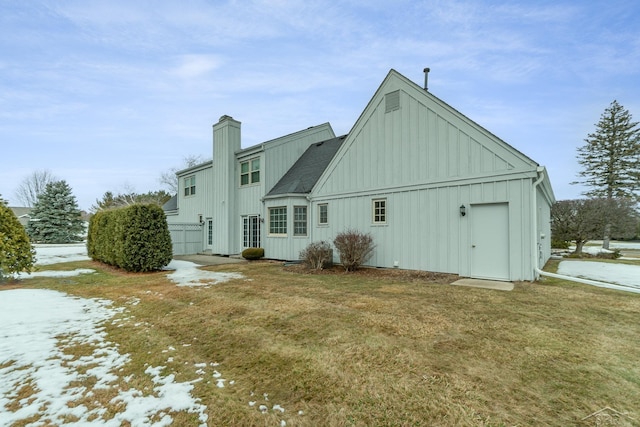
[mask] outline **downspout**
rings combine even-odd
[[[640,293],[640,289],[627,286],[603,282],[587,279],[547,272],[543,271],[536,267],[537,274],[541,275],[571,281],[606,288],[636,293]]]
[[[537,203],[537,188],[544,178],[544,168],[539,166],[538,166],[536,170],[538,176],[537,180],[533,183],[532,196],[532,200],[531,204],[532,208],[531,224],[532,250],[531,257],[532,265],[534,270],[533,281],[536,281],[539,277],[540,271],[538,264],[538,243],[537,218],[538,214]]]
[[[540,269],[538,265],[537,221],[537,186],[543,181],[544,175],[544,168],[538,166],[537,171],[538,177],[533,185],[532,208],[532,249],[532,260],[534,268],[534,280],[537,280],[541,276],[546,276],[605,288],[619,290],[636,293],[640,293],[640,288],[636,288],[615,284],[570,276],[563,275],[555,273],[546,272]]]

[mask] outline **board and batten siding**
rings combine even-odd
[[[538,268],[542,269],[551,255],[551,209],[553,196],[545,193],[545,187],[538,187],[536,193],[536,199],[537,216],[536,220],[537,234],[537,248],[538,252],[537,257]]]
[[[238,189],[237,210],[238,215],[257,214],[263,214],[262,197],[269,192],[311,144],[333,138],[334,134],[329,124],[323,124],[272,140],[236,153],[237,162],[235,166],[236,170],[234,178]],[[256,158],[260,158],[260,184],[240,185],[239,177],[240,163]]]
[[[264,144],[265,156],[265,162],[264,169],[266,173],[264,183],[264,194],[268,193],[301,156],[311,144],[327,140],[336,137],[330,125],[326,123],[321,125],[315,126],[277,139]]]
[[[379,188],[392,188],[428,182],[444,182],[456,179],[479,177],[535,169],[535,163],[469,120],[463,120],[451,113],[448,108],[434,101],[427,105],[422,101],[431,94],[425,93],[418,99],[406,89],[400,91],[400,108],[389,112],[385,111],[385,93],[378,94],[361,117],[330,165],[314,192],[335,194]],[[390,90],[396,88],[392,84]]]
[[[241,217],[249,215],[258,215],[265,221],[261,223],[261,241],[265,249],[275,254],[280,254],[282,259],[292,259],[290,253],[295,253],[301,242],[305,238],[294,237],[294,243],[290,245],[282,243],[281,237],[270,240],[266,240],[268,233],[268,210],[263,203],[262,197],[269,192],[278,181],[298,159],[311,144],[333,138],[335,135],[330,125],[325,123],[266,142],[255,147],[249,148],[237,153],[237,176],[239,172],[239,164],[244,161],[260,157],[261,167],[261,178],[259,184],[253,185],[240,186],[238,176],[236,180],[238,189],[236,215],[239,219],[240,227],[232,238],[232,252],[240,252],[242,248],[242,235],[243,231]],[[272,250],[267,247],[272,241],[275,245]],[[284,255],[284,247],[289,247],[289,251]],[[268,257],[276,258],[276,256],[267,254]],[[302,199],[306,205],[306,199]]]
[[[376,245],[373,256],[368,264],[383,267],[422,270],[458,274],[465,276],[471,275],[472,231],[470,225],[474,205],[507,204],[509,211],[509,246],[520,248],[512,253],[509,260],[510,280],[521,280],[529,277],[530,235],[526,230],[530,215],[530,204],[526,189],[531,186],[531,178],[521,177],[520,179],[459,185],[448,185],[355,195],[348,197],[314,199],[311,208],[312,240],[332,242],[338,232],[353,229],[371,234]],[[372,202],[376,199],[386,199],[387,218],[386,225],[373,224]],[[318,205],[327,203],[329,225],[318,225]],[[460,213],[461,204],[465,205],[467,214],[463,218]],[[338,262],[338,253],[333,256]]]
[[[316,219],[318,203],[329,203],[329,227],[319,227],[315,218],[312,239],[332,241],[337,232],[350,228],[372,233],[377,246],[370,265],[453,273],[468,276],[472,275],[472,230],[470,220],[474,206],[508,207],[508,230],[499,230],[509,236],[508,276],[502,279],[521,280],[533,278],[532,251],[534,246],[532,225],[533,182],[537,177],[537,164],[526,156],[434,96],[392,70],[367,106],[311,193],[313,215]],[[387,198],[387,225],[372,225],[372,202],[373,198]],[[463,218],[459,210],[463,203],[468,214]]]
[[[313,225],[311,218],[311,208],[306,197],[303,196],[297,197],[292,196],[275,199],[269,199],[265,200],[265,205],[263,229],[265,257],[274,259],[291,260],[297,260],[301,251],[308,246],[311,241],[311,236]],[[287,207],[287,235],[271,235],[269,232],[269,208],[274,207]],[[303,206],[307,207],[307,236],[294,236],[294,206]]]
[[[178,213],[166,219],[173,223],[198,223],[200,214],[204,218],[211,217],[213,202],[212,168],[210,163],[201,165],[179,172],[178,177]],[[196,195],[184,196],[184,178],[192,176],[195,176],[196,182]]]

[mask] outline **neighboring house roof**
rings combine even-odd
[[[305,194],[310,192],[334,156],[345,139],[346,135],[338,137],[310,145],[298,160],[293,165],[271,190],[266,197],[288,194]]]
[[[25,217],[30,217],[31,211],[32,213],[32,208],[28,207],[9,207],[14,213],[18,218]]]
[[[187,174],[194,173],[200,170],[212,167],[213,163],[213,160],[209,160],[202,163],[177,171],[176,174],[178,176],[186,175]]]
[[[168,211],[176,211],[178,208],[178,199],[177,195],[173,195],[162,207],[162,208],[165,212]]]
[[[26,227],[30,220],[31,220],[31,216],[32,208],[28,207],[9,207],[9,208],[15,215],[18,219],[21,224]]]

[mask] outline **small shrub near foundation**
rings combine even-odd
[[[262,248],[247,248],[241,253],[242,257],[248,260],[257,260],[264,257],[264,249]]]
[[[569,249],[570,245],[570,242],[562,240],[554,239],[552,239],[551,243],[551,247],[555,249]]]
[[[310,269],[320,270],[329,267],[333,264],[333,251],[329,243],[322,241],[314,242],[308,245],[305,249],[300,252],[300,258],[305,266]]]
[[[372,237],[369,233],[362,233],[356,230],[348,230],[337,235],[333,242],[339,253],[340,261],[346,271],[352,271],[356,270],[372,257],[375,246]]]

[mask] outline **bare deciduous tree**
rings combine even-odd
[[[634,208],[634,203],[631,199],[617,198],[594,198],[590,199],[564,200],[556,202],[551,208],[551,224],[552,236],[553,240],[572,241],[576,244],[575,254],[581,255],[584,244],[589,241],[601,238],[607,225],[615,236],[623,238],[633,237],[638,219],[638,215]]]
[[[15,193],[16,199],[26,207],[34,207],[38,199],[39,195],[43,193],[47,185],[58,180],[49,170],[36,170],[22,181]]]
[[[170,194],[177,194],[179,187],[178,179],[177,178],[176,173],[180,170],[186,169],[197,165],[205,162],[205,161],[202,155],[191,155],[183,158],[183,164],[179,167],[172,167],[169,171],[161,173],[159,180],[160,183],[166,191],[167,190]]]

